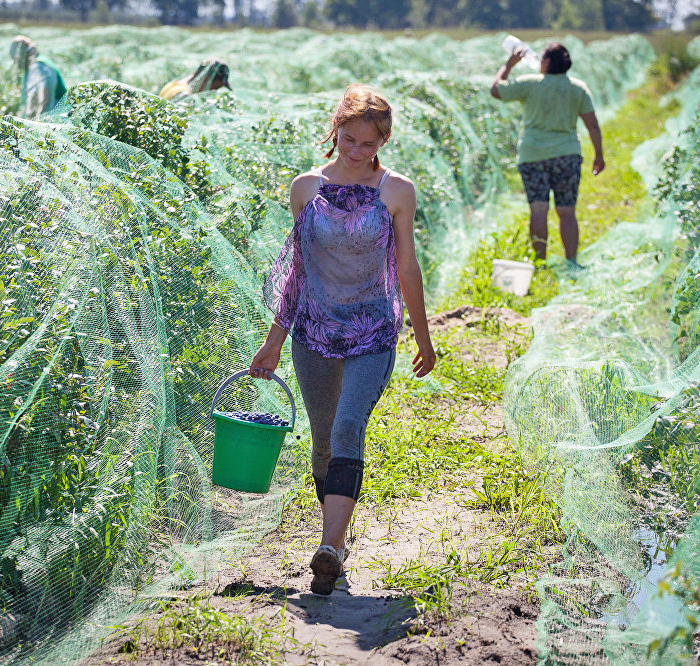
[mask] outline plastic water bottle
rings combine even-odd
[[[513,35],[508,34],[502,44],[503,49],[511,56],[516,50],[523,48],[525,49],[525,54],[522,61],[530,68],[538,70],[540,69],[540,61],[539,57],[531,47],[527,44]]]

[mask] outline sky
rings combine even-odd
[[[684,17],[690,14],[700,12],[700,0],[654,0],[654,6],[658,14],[663,17],[667,12],[675,7],[675,20],[672,26],[675,29],[682,29]]]

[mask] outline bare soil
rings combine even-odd
[[[357,664],[385,665],[532,664],[536,662],[535,627],[539,607],[519,588],[498,589],[477,583],[456,587],[448,617],[431,612],[419,613],[412,597],[384,588],[382,577],[411,560],[427,564],[438,562],[446,539],[453,539],[477,553],[485,538],[498,539],[498,527],[488,513],[465,505],[482,479],[466,470],[460,494],[433,493],[381,512],[358,506],[349,535],[350,556],[346,564],[346,572],[330,596],[320,597],[310,593],[311,572],[308,566],[321,532],[320,512],[297,525],[284,524],[226,574],[208,603],[227,613],[269,618],[269,623],[283,624],[286,637],[275,663],[332,665]],[[485,319],[492,319],[506,330],[503,345],[490,336],[467,335],[461,350],[465,358],[506,367],[508,349],[527,340],[529,321],[512,311],[464,307],[431,317],[431,329],[458,336]],[[124,639],[110,641],[85,664],[131,663],[136,664],[215,664],[232,663],[218,656],[220,646],[210,645],[197,652],[187,648],[133,655],[120,652]],[[500,405],[465,404],[460,411],[459,427],[488,441],[498,440],[504,428]],[[437,402],[436,409],[450,408]]]

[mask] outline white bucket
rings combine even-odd
[[[534,270],[534,266],[531,264],[508,260],[494,259],[493,264],[492,281],[493,285],[511,293],[522,296],[527,294]]]

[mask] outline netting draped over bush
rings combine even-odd
[[[291,177],[322,162],[318,138],[344,84],[359,79],[378,85],[387,94],[396,111],[395,134],[381,156],[387,164],[415,179],[419,201],[416,226],[422,261],[432,293],[440,290],[469,244],[499,224],[497,216],[481,229],[470,223],[472,211],[498,200],[505,187],[504,171],[513,165],[517,123],[516,109],[492,102],[484,74],[503,60],[499,36],[458,43],[439,36],[388,41],[376,35],[326,36],[299,30],[264,36],[248,31],[206,35],[173,29],[141,30],[120,27],[82,31],[38,29],[30,35],[57,63],[71,86],[63,102],[43,124],[6,117],[0,122],[1,317],[0,588],[3,659],[20,664],[30,657],[52,663],[75,661],[128,612],[155,592],[211,572],[227,552],[246,547],[278,521],[284,497],[305,470],[308,438],[302,419],[300,442],[289,437],[269,496],[245,495],[210,486],[213,435],[208,413],[215,389],[232,370],[246,365],[270,319],[260,299],[260,284],[292,223],[287,200]],[[625,88],[635,84],[653,52],[643,38],[627,37],[589,46],[570,40],[577,66],[603,107],[620,103]],[[230,62],[233,92],[222,90],[173,104],[152,95],[165,81],[193,70],[200,58],[214,54]],[[289,407],[272,386],[243,382],[227,396],[228,403],[283,412]],[[5,108],[11,108],[17,91],[9,85],[0,92]],[[287,351],[280,372],[291,381]],[[17,28],[4,25],[0,33],[10,38]]]
[[[543,605],[538,623],[540,656],[548,663],[630,664],[671,663],[688,651],[687,643],[668,639],[687,637],[692,651],[693,628],[682,602],[688,591],[674,585],[671,594],[660,595],[658,584],[677,563],[686,578],[700,580],[700,529],[697,513],[700,484],[700,349],[698,345],[700,302],[699,140],[700,72],[694,72],[679,95],[687,128],[679,135],[679,120],[669,124],[669,136],[639,148],[634,161],[653,188],[656,210],[643,213],[638,221],[622,223],[579,256],[587,269],[554,300],[534,315],[534,339],[528,352],[508,371],[504,401],[509,432],[519,443],[528,465],[546,474],[547,485],[563,509],[569,534],[564,561],[538,583]],[[676,145],[660,160],[659,149]]]

